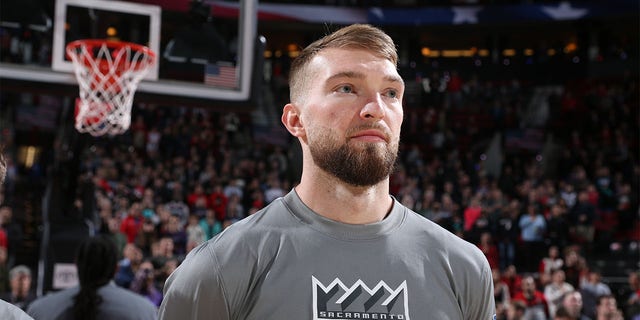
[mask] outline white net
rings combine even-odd
[[[137,86],[150,68],[155,62],[155,55],[149,48],[131,43],[102,40],[80,40],[69,43],[66,48],[67,53],[72,59],[79,88],[80,96],[76,104],[75,126],[78,131],[96,136],[122,134],[129,128],[131,121],[131,110],[134,94]]]

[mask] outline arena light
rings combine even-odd
[[[527,56],[532,56],[534,54],[534,50],[529,48],[526,48],[524,51],[524,55]]]
[[[482,57],[486,57],[489,56],[489,50],[487,49],[482,49],[478,51],[478,55]]]
[[[503,50],[503,55],[508,57],[512,57],[516,55],[516,50],[514,49],[507,49]]]

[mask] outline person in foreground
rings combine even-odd
[[[0,319],[9,320],[29,320],[33,318],[29,317],[23,310],[18,307],[3,300],[0,300]],[[0,145],[0,191],[6,175],[6,162],[3,153],[3,147],[4,146]]]
[[[27,313],[35,319],[40,320],[52,319],[65,320],[96,320],[121,319],[152,320],[157,318],[157,308],[147,299],[130,291],[116,286],[113,280],[117,265],[117,250],[115,245],[109,237],[102,235],[87,238],[79,247],[76,256],[76,263],[78,271],[79,286],[74,287],[44,296],[34,301],[28,308]]]
[[[403,112],[402,105],[404,83],[397,71],[397,52],[392,39],[379,29],[368,25],[351,25],[312,43],[293,62],[290,73],[290,102],[283,107],[282,121],[289,132],[301,142],[303,153],[303,171],[300,183],[286,195],[275,200],[262,210],[228,228],[216,237],[194,249],[166,281],[165,296],[160,309],[160,319],[465,319],[472,320],[493,319],[495,311],[491,271],[487,260],[479,249],[405,207],[389,194],[389,177],[397,157]]]

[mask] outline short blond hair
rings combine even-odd
[[[378,28],[365,24],[355,24],[342,28],[312,43],[302,50],[298,56],[292,63],[289,75],[290,99],[293,102],[298,101],[306,87],[309,77],[306,73],[306,69],[312,59],[320,52],[325,49],[332,48],[347,48],[362,49],[370,52],[377,56],[390,61],[397,68],[398,59],[397,50],[392,38],[383,31]]]

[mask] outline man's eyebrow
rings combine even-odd
[[[344,72],[339,72],[330,76],[327,80],[328,81],[329,81],[340,78],[353,78],[362,79],[366,77],[363,73],[352,71],[342,71]]]
[[[342,78],[352,78],[361,79],[365,78],[365,77],[364,73],[352,71],[345,71],[343,72],[339,72],[331,76],[327,79],[327,82],[335,79]],[[402,78],[398,76],[393,75],[389,75],[384,77],[384,80],[390,82],[395,82],[404,85],[404,82]]]

